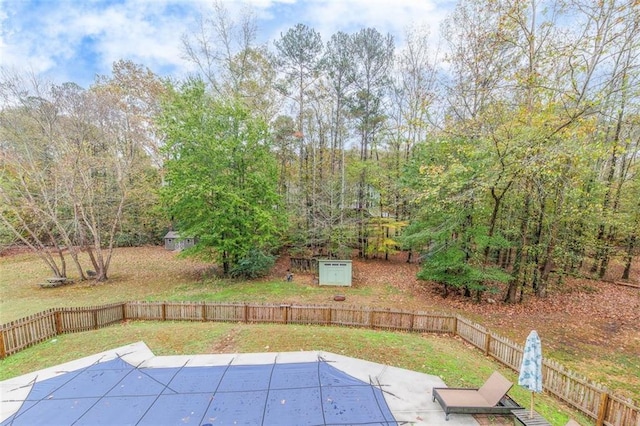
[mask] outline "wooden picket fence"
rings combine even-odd
[[[291,257],[290,260],[290,266],[292,271],[299,272],[304,272],[317,273],[318,269],[318,258],[299,258]]]
[[[4,358],[31,346],[61,334],[94,330],[127,320],[194,321],[299,324],[329,325],[415,332],[444,333],[456,335],[498,361],[517,372],[520,367],[524,348],[461,316],[437,313],[373,309],[348,306],[315,306],[190,302],[150,302],[134,301],[91,307],[50,309],[0,326],[0,358]],[[595,420],[596,425],[617,426],[640,426],[640,407],[635,406],[632,401],[612,394],[603,386],[568,370],[552,360],[545,359],[543,363],[543,389]]]

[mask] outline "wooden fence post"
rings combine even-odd
[[[283,305],[279,306],[281,307],[281,311],[282,319],[283,324],[288,324],[288,313],[289,307],[290,305],[283,304]]]
[[[63,333],[62,326],[62,322],[61,313],[60,311],[56,311],[54,314],[55,322],[56,335],[59,335]]]
[[[166,304],[167,303],[163,302],[161,311],[162,315],[162,320],[165,321],[166,321]]]
[[[609,395],[607,392],[603,392],[601,396],[598,412],[598,416],[596,422],[596,426],[600,426],[604,425],[604,421],[606,416],[608,403],[609,401]]]
[[[206,307],[205,303],[207,303],[203,301],[201,307],[201,317],[203,322],[205,322],[207,320],[206,311]]]
[[[489,332],[487,332],[486,335],[484,351],[485,356],[488,356],[490,351],[490,346],[491,336]]]
[[[453,317],[454,319],[453,335],[456,336],[458,335],[458,319],[457,315]]]
[[[324,314],[325,320],[325,324],[331,325],[332,323],[332,309],[331,307],[327,307],[326,309],[325,307],[325,316]]]
[[[126,306],[128,302],[124,302],[121,307],[122,309],[122,321],[126,321],[127,320],[126,311]]]
[[[249,309],[247,304],[244,305],[243,319],[244,323],[248,323],[248,313]]]
[[[4,332],[2,331],[0,331],[0,359],[3,359],[7,357],[5,343],[4,336]]]
[[[96,330],[99,328],[98,319],[98,310],[97,308],[93,310],[93,316],[94,326],[94,330]]]

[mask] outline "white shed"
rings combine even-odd
[[[318,260],[319,285],[340,286],[352,286],[352,260]]]

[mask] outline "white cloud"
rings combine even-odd
[[[3,65],[43,73],[58,81],[75,81],[85,86],[91,83],[96,73],[108,74],[114,61],[124,58],[147,66],[159,73],[184,73],[192,67],[182,59],[181,35],[192,32],[197,15],[202,12],[207,13],[212,9],[212,0],[130,0],[120,1],[102,0],[88,1],[66,0],[45,1],[19,0],[0,0],[0,58]],[[261,41],[272,41],[297,23],[304,23],[320,32],[326,42],[335,31],[354,32],[365,27],[375,27],[382,33],[390,32],[396,39],[397,46],[401,43],[407,25],[427,23],[435,34],[445,11],[433,0],[249,0],[245,3],[254,8],[258,21]],[[232,14],[239,14],[245,5],[235,0],[223,0]]]
[[[189,25],[198,11],[195,2],[129,0],[121,3],[97,2],[82,2],[68,0],[52,2],[16,2],[17,6],[12,13],[4,13],[0,38],[0,55],[3,65],[21,69],[32,69],[38,73],[46,74],[55,80],[62,81],[71,79],[85,86],[93,81],[95,74],[108,74],[114,61],[124,58],[146,65],[155,70],[190,68],[181,58],[181,34],[189,30]]]
[[[308,25],[321,33],[324,41],[328,40],[330,36],[338,31],[354,32],[367,27],[374,27],[382,33],[389,33],[394,36],[397,44],[403,42],[405,30],[411,25],[428,25],[433,33],[437,33],[439,25],[446,11],[432,0],[314,0],[309,2],[301,1],[297,3],[300,7],[297,13],[280,22],[278,16],[273,17],[274,23],[279,22],[269,38],[274,39],[284,32],[291,26],[299,22]]]

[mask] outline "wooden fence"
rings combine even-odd
[[[318,258],[296,258],[292,257],[290,260],[290,266],[292,271],[299,272],[304,272],[317,273],[318,269]]]
[[[418,312],[373,309],[344,306],[314,306],[190,302],[145,302],[136,301],[91,307],[50,309],[0,326],[0,359],[60,334],[94,330],[127,320],[196,321],[332,325],[415,332],[446,333],[456,335],[498,361],[515,371],[519,370],[523,353],[523,347],[489,331],[485,328],[458,315]],[[552,360],[545,359],[543,363],[544,389],[548,392],[595,420],[596,425],[617,426],[640,426],[640,409],[629,400],[612,394],[604,387],[568,370]]]

